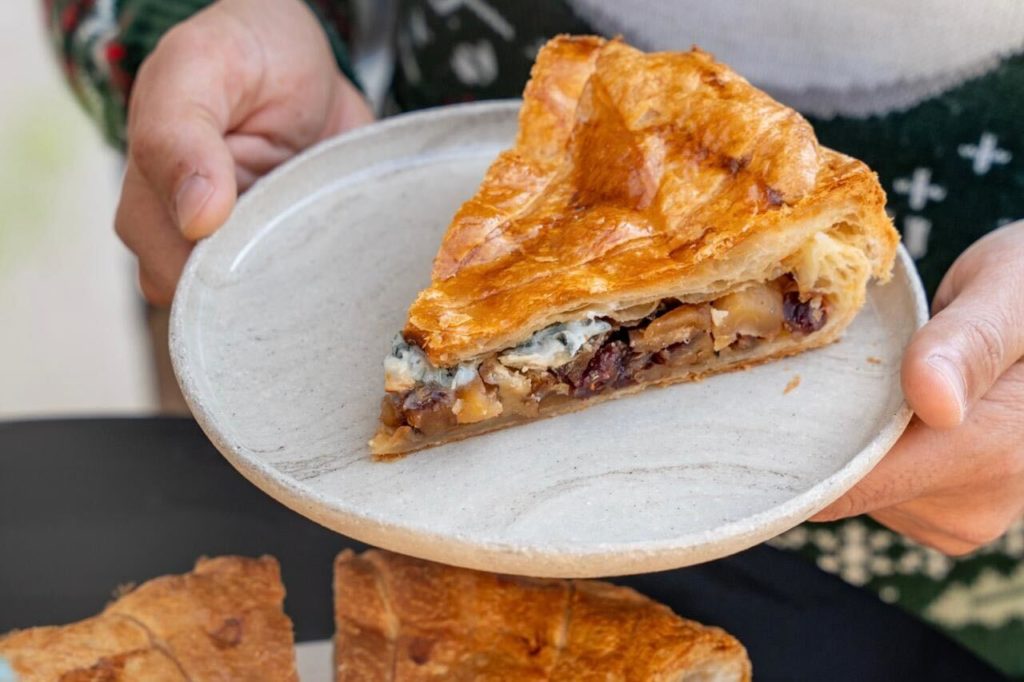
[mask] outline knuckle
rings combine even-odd
[[[140,173],[154,188],[165,193],[171,192],[183,178],[193,171],[194,163],[186,157],[186,148],[182,147],[183,133],[174,127],[160,122],[153,122],[138,130],[129,140],[129,155]]]
[[[114,232],[123,244],[130,249],[134,247],[134,233],[132,227],[134,223],[128,217],[127,212],[122,201],[117,210],[114,221]]]
[[[210,32],[197,17],[190,20],[177,24],[171,28],[160,38],[154,51],[155,55],[177,58],[183,55],[201,54],[204,49],[209,46],[211,39]]]
[[[114,231],[117,236],[123,243],[127,243],[127,233],[128,231],[127,224],[123,217],[122,211],[119,209],[115,216],[114,225]]]
[[[992,443],[1000,444],[1007,450],[1015,450],[1019,458],[1024,458],[1024,447],[1020,447],[1024,440],[1024,361],[1019,361],[1003,372],[993,387],[983,397],[985,409],[977,411],[977,419],[979,426],[979,433],[984,435],[986,444]]]
[[[822,521],[833,521],[858,515],[865,512],[869,505],[871,495],[860,486],[855,486],[840,497],[823,510],[818,516]]]
[[[156,284],[147,277],[140,273],[139,280],[139,286],[144,298],[151,304],[158,307],[163,307],[170,304],[171,296],[168,295],[166,289]]]
[[[129,155],[141,169],[147,168],[165,156],[165,139],[154,122],[147,122],[136,125],[129,133]]]
[[[828,506],[824,511],[822,517],[827,520],[836,520],[845,518],[855,515],[857,508],[852,498],[854,492],[850,491]]]
[[[998,376],[1006,350],[1006,343],[1003,330],[1004,326],[997,320],[989,316],[983,315],[969,318],[963,322],[962,332],[967,339],[971,349],[978,353],[977,358],[981,371],[991,378]]]

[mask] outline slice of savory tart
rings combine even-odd
[[[370,446],[377,457],[388,457],[584,407],[653,386],[692,380],[812,349],[834,341],[862,307],[869,279],[889,279],[899,238],[884,210],[885,195],[874,173],[862,162],[819,145],[809,122],[701,51],[645,54],[617,40],[561,36],[541,49],[524,95],[515,145],[495,159],[477,192],[453,217],[434,263],[431,284],[412,302],[406,326],[385,361],[385,388],[380,427]]]

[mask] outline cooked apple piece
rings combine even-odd
[[[474,423],[498,416],[503,412],[502,403],[494,393],[486,387],[478,375],[473,381],[457,390],[456,397],[452,410],[456,417],[457,423],[462,424]]]
[[[703,332],[711,329],[711,308],[706,304],[692,305],[684,304],[670,310],[652,321],[646,328],[634,330],[630,333],[630,344],[635,352],[655,352],[675,344],[688,342],[698,332]]]
[[[782,328],[783,318],[783,298],[781,292],[770,284],[756,284],[726,295],[713,302],[711,313],[715,351],[721,350],[733,344],[739,336],[750,336],[770,339],[777,335]]]
[[[531,395],[533,388],[530,378],[518,371],[511,370],[503,365],[494,357],[483,362],[479,371],[480,376],[486,384],[497,387],[499,399],[503,405],[503,410],[518,414],[535,414],[537,410],[537,402],[531,399]]]

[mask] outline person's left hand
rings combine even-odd
[[[991,233],[963,253],[946,275],[936,295],[933,319],[914,336],[902,360],[902,389],[916,414],[906,432],[876,468],[854,488],[811,520],[826,521],[867,513],[889,528],[953,556],[970,552],[999,538],[1024,512],[1024,277],[1024,220]]]

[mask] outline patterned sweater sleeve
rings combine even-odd
[[[170,28],[211,4],[216,0],[44,0],[46,20],[66,78],[78,100],[112,145],[124,149],[126,145],[126,125],[129,96],[134,78],[144,60]],[[339,66],[346,75],[355,82],[342,35],[347,33],[349,22],[348,4],[343,0],[305,0],[321,21]]]

